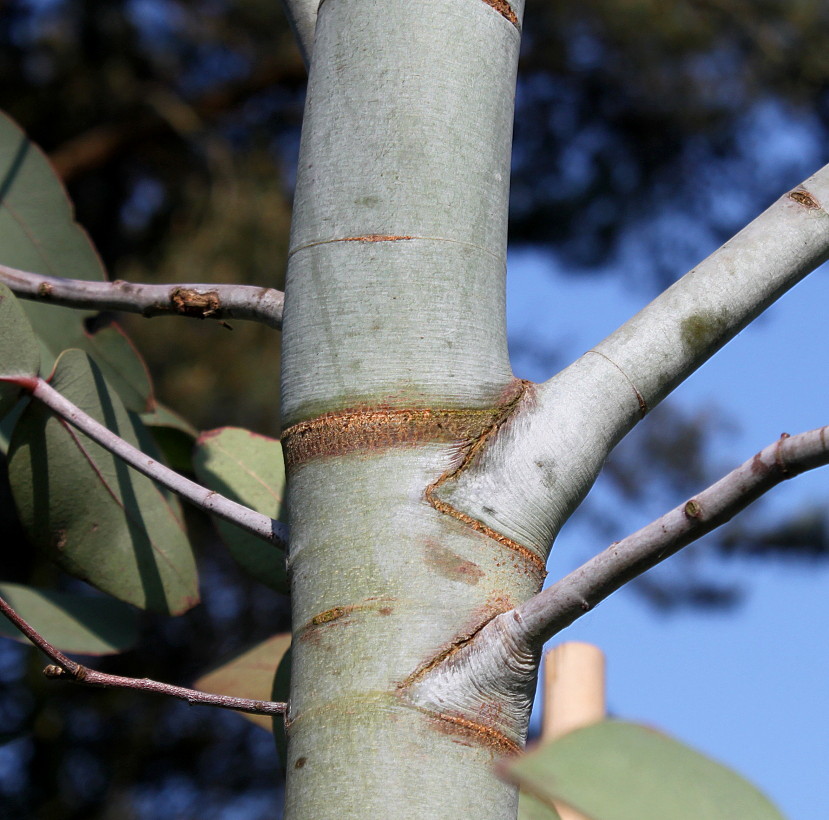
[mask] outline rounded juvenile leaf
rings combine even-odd
[[[198,480],[210,489],[272,518],[280,518],[285,486],[285,474],[283,456],[280,442],[239,428],[226,427],[203,433],[197,441],[193,463]],[[220,535],[239,564],[250,574],[262,583],[279,592],[288,592],[284,552],[227,522],[216,520]]]
[[[555,741],[543,745],[507,764],[505,771],[507,778],[545,804],[558,801],[595,820],[728,820],[747,818],[754,820],[783,820],[782,816],[765,796],[738,774],[663,734],[636,724],[612,721],[604,721],[568,734]]]
[[[37,377],[40,363],[39,345],[29,322],[18,300],[5,285],[0,284],[0,419],[16,404],[21,389],[18,385],[3,381],[2,377]]]
[[[277,668],[290,647],[291,641],[290,632],[275,635],[254,647],[237,655],[214,670],[200,678],[195,684],[196,688],[206,692],[260,700],[271,700]],[[270,730],[274,719],[268,716],[239,713],[250,720],[266,729]],[[279,699],[286,702],[287,696]]]
[[[9,477],[20,518],[30,539],[67,572],[120,599],[140,607],[177,615],[198,602],[196,566],[184,528],[179,503],[162,489],[47,410],[35,400],[26,409],[15,427],[9,450]],[[99,368],[81,351],[69,350],[59,358],[51,384],[69,400],[131,444],[158,459],[152,440],[136,415],[126,412],[116,393],[108,388]]]
[[[105,278],[102,264],[86,234],[74,219],[72,206],[60,181],[43,153],[9,117],[0,113],[0,244],[2,263],[18,269],[51,275],[91,280]]]
[[[129,606],[114,599],[34,588],[10,583],[1,583],[0,594],[18,614],[32,626],[51,644],[64,652],[91,655],[113,654],[128,649],[136,643],[138,633],[136,611]],[[0,618],[0,634],[27,643],[27,639],[5,618]]]
[[[10,118],[0,112],[0,263],[21,270],[53,276],[89,280],[106,280],[105,270],[95,249],[83,228],[75,221],[73,208],[64,188],[49,162],[40,150]],[[48,305],[48,284],[44,284],[40,302],[25,301],[23,307],[43,345],[42,376],[50,372],[57,356],[65,349],[75,347],[87,350],[96,360],[129,409],[139,412],[152,408],[152,392],[143,362],[118,330],[110,328],[95,333],[85,325],[96,313]]]

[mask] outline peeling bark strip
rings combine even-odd
[[[439,729],[453,735],[467,736],[475,745],[483,745],[489,747],[501,756],[514,755],[521,751],[521,746],[499,731],[489,726],[477,723],[464,717],[427,711],[429,718],[436,722]]]
[[[293,425],[284,431],[281,440],[288,470],[313,458],[342,455],[355,452],[377,451],[391,447],[440,442],[466,442],[477,439],[493,422],[501,412],[500,408],[489,408],[481,410],[447,409],[393,409],[376,408],[330,413]]]
[[[517,28],[519,24],[517,16],[509,3],[504,0],[483,0],[484,3],[491,7],[503,16]]]

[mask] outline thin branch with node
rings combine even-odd
[[[30,624],[17,613],[4,599],[0,596],[0,612],[34,645],[54,662],[44,668],[43,673],[48,678],[66,680],[90,686],[128,689],[165,695],[196,704],[208,705],[258,715],[284,715],[287,710],[287,703],[267,701],[206,693],[201,691],[163,683],[149,679],[143,679],[114,675],[97,671],[70,659],[51,644]]]
[[[117,280],[112,282],[69,279],[28,272],[0,265],[0,283],[7,285],[18,297],[42,303],[82,309],[118,311],[141,314],[145,317],[165,316],[181,316],[222,321],[233,319],[254,321],[281,330],[284,299],[284,294],[279,290],[249,285],[213,284],[144,284]]]
[[[3,377],[0,381],[17,384],[78,430],[140,472],[201,509],[236,525],[268,542],[285,550],[287,541],[287,527],[282,523],[208,489],[168,468],[130,444],[101,424],[67,399],[41,378],[23,377]]]
[[[829,426],[792,436],[786,434],[714,484],[638,531],[615,543],[571,573],[501,617],[520,645],[538,647],[628,582],[727,521],[774,486],[801,473],[829,463]]]

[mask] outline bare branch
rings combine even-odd
[[[67,279],[26,272],[0,265],[0,282],[5,284],[20,297],[40,302],[75,308],[121,311],[140,314],[144,316],[175,315],[221,320],[234,319],[255,321],[277,329],[281,329],[284,294],[278,290],[247,285],[179,284],[141,284],[122,281],[107,282]]]
[[[736,235],[594,348],[588,356],[598,354],[623,373],[645,410],[652,408],[734,336],[784,293],[829,258],[829,169],[829,164],[785,194]]]
[[[591,609],[623,585],[727,521],[777,484],[806,471],[829,463],[829,426],[792,436],[786,434],[714,484],[638,531],[615,543],[571,573],[502,617],[511,626],[522,644],[537,647]]]
[[[287,541],[287,528],[281,523],[206,488],[180,475],[134,447],[109,430],[64,397],[41,378],[24,378],[16,379],[8,377],[2,380],[18,384],[62,418],[100,445],[146,476],[202,509],[232,523],[274,545],[284,549]]]
[[[288,19],[295,36],[306,67],[310,66],[318,9],[323,0],[283,0],[283,5]]]
[[[0,596],[0,612],[33,644],[55,663],[46,666],[43,672],[48,678],[68,680],[90,686],[123,688],[166,695],[187,701],[192,704],[209,705],[257,715],[284,715],[287,710],[287,703],[266,701],[205,693],[197,690],[163,683],[148,679],[140,679],[103,673],[73,661],[52,645],[13,609],[4,599]]]

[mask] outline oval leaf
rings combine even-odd
[[[67,572],[116,597],[140,607],[171,614],[181,613],[198,602],[196,566],[184,528],[178,502],[154,483],[56,417],[35,400],[24,411],[14,430],[9,450],[9,477],[20,518],[31,540]],[[109,389],[99,369],[82,351],[69,350],[59,358],[51,385],[76,405],[130,443],[158,459],[150,437],[137,416],[126,412],[117,395]]]
[[[151,433],[157,447],[161,450],[168,465],[177,472],[188,473],[193,471],[192,458],[195,441],[198,435],[198,431],[184,419],[176,413],[163,405],[156,404],[152,412],[141,414],[141,420]]]
[[[73,208],[64,188],[49,162],[40,150],[10,118],[0,112],[0,263],[29,272],[78,279],[104,281],[106,276],[101,260],[83,228],[75,221]],[[50,372],[57,356],[66,348],[77,347],[87,350],[96,360],[121,396],[128,409],[140,412],[152,408],[152,394],[143,361],[118,331],[112,329],[101,338],[86,329],[85,322],[95,316],[94,312],[52,306],[27,300],[23,307],[45,348],[41,374]]]
[[[82,334],[69,335],[61,340],[62,346],[54,351],[57,356],[63,349],[75,348],[82,349],[90,355],[101,369],[108,383],[118,394],[127,409],[137,413],[144,413],[152,410],[155,404],[150,376],[145,362],[121,327],[117,323],[113,322],[106,326],[89,332],[84,326]]]
[[[0,284],[0,379],[4,376],[17,377],[36,377],[39,371],[40,361],[39,345],[31,326],[18,300],[5,285]],[[15,405],[20,393],[20,388],[12,383],[0,381],[0,418],[4,417]]]
[[[112,654],[126,650],[136,643],[138,632],[136,611],[129,606],[113,599],[33,588],[11,583],[1,583],[0,594],[18,614],[40,633],[46,640],[64,652],[91,655]],[[28,640],[5,618],[0,618],[0,634],[29,644]]]
[[[783,820],[782,816],[765,796],[738,774],[663,734],[636,724],[613,721],[604,721],[572,732],[507,763],[505,773],[508,779],[544,803],[562,802],[595,820],[728,820],[745,817],[754,820]]]
[[[285,484],[284,461],[280,442],[239,428],[226,427],[203,433],[198,439],[193,460],[194,469],[200,482],[212,490],[273,518],[281,517]],[[217,519],[219,533],[238,563],[250,574],[262,583],[279,592],[288,592],[288,586],[284,552],[227,522]]]
[[[290,647],[291,641],[290,632],[273,636],[264,642],[235,656],[221,666],[200,678],[195,684],[196,689],[211,693],[263,700],[271,700],[277,668]],[[258,725],[270,731],[274,719],[268,716],[239,713]],[[287,697],[275,698],[285,702]]]

